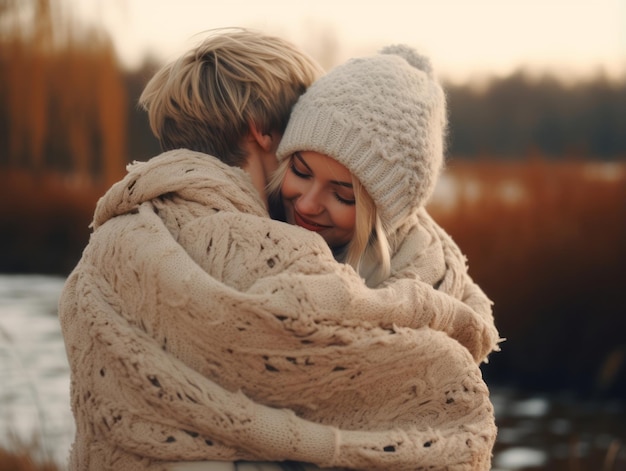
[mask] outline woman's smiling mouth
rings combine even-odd
[[[318,232],[331,227],[332,226],[327,226],[318,224],[300,215],[298,212],[294,210],[294,220],[295,224],[306,229],[311,231]]]

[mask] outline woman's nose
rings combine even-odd
[[[295,206],[297,211],[301,214],[306,215],[317,215],[323,212],[323,205],[322,205],[319,193],[313,190],[308,191],[304,192],[297,198]]]

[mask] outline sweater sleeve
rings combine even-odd
[[[428,327],[445,332],[467,348],[478,363],[494,348],[497,336],[493,322],[477,313],[472,305],[430,285],[415,276],[407,276],[405,271],[391,278],[379,288],[369,288],[351,266],[336,262],[323,239],[316,234],[301,228],[245,214],[223,212],[206,218],[198,218],[182,229],[178,240],[194,261],[211,276],[224,280],[277,317],[294,320],[294,306],[305,306],[306,317],[298,314],[298,321],[289,324],[305,331],[317,322],[362,323],[388,328],[396,326],[415,328]],[[480,290],[468,299],[481,301]],[[468,276],[464,271],[456,276]]]
[[[449,267],[443,281],[441,289],[445,290],[447,286],[456,286],[456,289],[449,288],[464,305],[471,309],[471,315],[475,316],[479,327],[477,331],[479,335],[478,344],[479,348],[473,357],[479,362],[486,362],[489,354],[500,349],[498,344],[502,340],[496,327],[493,312],[493,303],[483,290],[470,276],[466,258],[459,247],[449,234],[424,210],[421,219],[430,227],[432,231],[441,242],[447,267]]]
[[[97,339],[97,360],[93,363],[95,384],[92,392],[107,392],[102,395],[92,397],[92,421],[113,444],[132,453],[159,460],[194,459],[217,459],[221,460],[250,459],[273,461],[289,459],[317,463],[322,466],[332,464],[337,450],[337,432],[335,428],[300,419],[290,410],[270,407],[256,403],[239,391],[230,391],[200,374],[164,350],[144,333],[118,318],[106,305],[102,304],[99,309],[100,314],[91,327],[91,332]]]
[[[398,287],[406,279],[413,279],[417,285],[417,289],[423,296],[425,308],[432,305],[434,310],[429,326],[443,331],[466,346],[478,363],[485,361],[490,353],[498,350],[499,335],[494,322],[491,301],[469,275],[465,256],[455,242],[446,231],[437,224],[426,210],[423,208],[409,219],[397,235],[396,240],[397,247],[392,258],[392,274],[381,286]]]

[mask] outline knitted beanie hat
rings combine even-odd
[[[300,98],[294,107],[277,152],[278,159],[283,160],[297,151],[314,151],[330,156],[345,166],[363,185],[375,203],[385,230],[389,234],[400,226],[404,219],[425,203],[432,193],[442,165],[447,124],[446,105],[444,93],[433,72],[429,59],[404,44],[384,48],[381,53],[370,57],[352,59],[332,70],[313,84]]]

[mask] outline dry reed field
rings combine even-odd
[[[0,256],[3,272],[68,274],[77,262],[89,236],[89,226],[97,200],[105,190],[105,187],[83,182],[71,181],[59,174],[34,175],[27,172],[16,170],[1,170],[0,175],[0,223],[3,229],[0,233]]]
[[[486,371],[486,375],[505,379],[538,389],[573,387],[594,394],[626,390],[624,358],[626,354],[626,303],[624,295],[626,258],[626,162],[552,162],[536,159],[522,162],[457,161],[450,164],[446,174],[456,188],[452,205],[442,198],[434,200],[430,209],[442,226],[448,230],[468,256],[470,273],[495,302],[494,313],[502,336],[508,338]]]
[[[509,417],[506,412],[496,417],[500,433],[494,452],[498,455],[513,447],[546,450],[547,461],[540,465],[515,468],[525,471],[626,471],[626,416],[624,405],[626,394],[626,278],[623,271],[626,266],[626,162],[552,162],[536,159],[522,162],[483,161],[479,162],[452,161],[443,178],[444,189],[430,206],[432,214],[451,234],[468,257],[471,274],[494,301],[494,313],[501,335],[507,339],[483,369],[488,384],[509,385],[513,390],[551,398],[551,407],[544,416],[533,419]],[[519,438],[507,442],[510,433]],[[558,428],[566,423],[566,431]]]

